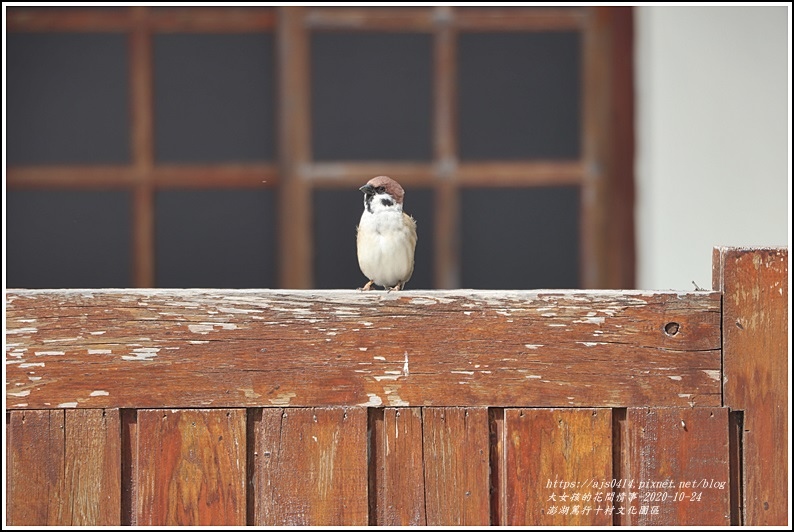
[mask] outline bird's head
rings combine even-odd
[[[369,180],[366,184],[358,189],[364,193],[364,198],[365,208],[370,212],[377,210],[391,209],[395,208],[402,210],[404,195],[404,190],[396,181],[386,176],[378,176]]]

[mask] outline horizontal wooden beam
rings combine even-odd
[[[276,16],[274,9],[261,7],[231,8],[186,7],[146,9],[144,18],[135,20],[130,9],[86,7],[80,8],[38,8],[12,7],[7,10],[7,30],[11,32],[125,32],[139,26],[159,33],[192,32],[213,32],[238,33],[260,31],[271,31],[275,28]]]
[[[712,292],[566,291],[418,291],[394,292],[229,290],[8,290],[7,295],[7,407],[11,409],[50,408],[129,408],[299,406],[535,406],[578,407],[665,406],[720,406],[720,293]]]

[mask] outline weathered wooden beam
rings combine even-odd
[[[229,290],[8,290],[7,295],[7,408],[138,408],[299,406],[557,406],[574,407],[641,406],[720,406],[720,293],[709,292],[569,291],[418,291],[394,292]]]
[[[732,410],[743,412],[743,426],[739,434],[742,471],[734,471],[734,481],[739,481],[742,494],[738,502],[743,510],[742,524],[753,526],[782,526],[789,521],[789,480],[786,465],[788,454],[789,347],[788,314],[788,250],[784,248],[756,249],[722,247],[713,249],[713,288],[723,292],[724,404]]]

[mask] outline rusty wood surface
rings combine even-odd
[[[120,435],[118,410],[68,410],[54,409],[10,412],[10,422],[7,428],[7,524],[14,526],[42,526],[119,525],[121,513],[120,504]]]
[[[783,248],[756,249],[728,248],[715,248],[713,258],[713,286],[723,292],[724,404],[732,410],[743,411],[742,453],[743,457],[743,524],[754,526],[780,526],[789,523],[788,437],[789,433],[788,388],[789,319],[788,250]]]
[[[609,525],[612,521],[611,515],[596,510],[598,503],[587,500],[587,494],[593,495],[601,491],[592,484],[593,480],[610,480],[612,475],[611,411],[607,409],[505,409],[502,434],[504,454],[496,458],[505,461],[498,465],[504,474],[499,497],[505,501],[501,525],[544,526],[552,525],[583,526]]]
[[[530,406],[570,407],[635,406],[716,406],[720,405],[719,294],[666,292],[407,291],[401,292],[222,290],[9,290],[7,294],[7,404],[10,409],[58,407],[94,408],[308,406]]]
[[[627,501],[625,514],[616,516],[616,523],[628,525],[667,526],[671,525],[726,526],[730,524],[730,507],[728,409],[724,408],[628,408],[621,437],[625,450],[625,461],[621,466],[621,477],[632,484],[621,489]]]
[[[489,461],[489,451],[488,412],[486,408],[423,408],[423,450],[426,515],[428,526],[481,526],[490,524]]]
[[[365,408],[267,408],[256,411],[249,423],[249,450],[251,478],[249,497],[249,523],[258,526],[284,526],[288,525],[315,526],[368,525],[367,470],[367,412]]]
[[[370,517],[369,524],[381,526],[423,526],[427,524],[425,500],[425,482],[423,468],[422,408],[385,408],[372,411],[370,422],[371,439],[370,444],[369,494],[370,500]]]
[[[203,410],[164,410],[139,410],[137,422],[138,467],[135,481],[137,486],[137,524],[160,526],[187,525],[246,525],[246,413],[244,409],[228,410],[221,409]]]

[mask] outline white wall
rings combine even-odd
[[[637,140],[636,178],[637,286],[643,289],[693,289],[692,281],[705,288],[711,288],[711,249],[717,245],[790,245],[789,218],[790,179],[789,154],[789,13],[787,7],[725,7],[635,7],[636,136]]]

